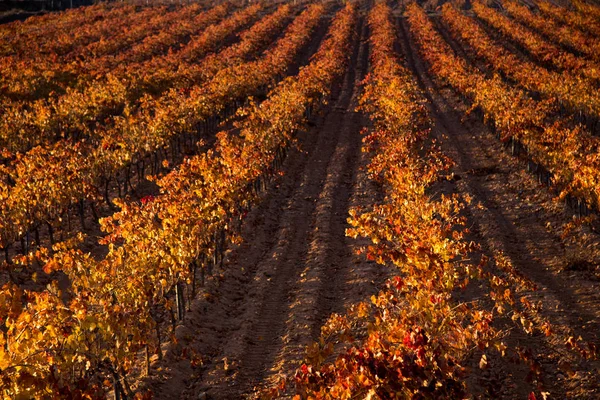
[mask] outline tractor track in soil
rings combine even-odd
[[[474,199],[466,211],[472,239],[480,243],[484,254],[491,255],[496,252],[503,252],[515,268],[535,283],[539,290],[528,294],[529,299],[542,302],[543,313],[552,323],[567,326],[586,340],[598,343],[600,328],[600,308],[599,281],[588,271],[575,271],[572,267],[573,258],[581,258],[589,265],[598,265],[600,238],[585,228],[577,229],[570,238],[563,239],[560,235],[560,228],[571,220],[573,212],[554,199],[550,190],[538,184],[533,176],[524,170],[524,164],[517,158],[510,156],[482,122],[473,116],[463,117],[468,108],[452,90],[436,82],[418,56],[418,50],[409,36],[407,22],[400,18],[398,22],[402,52],[427,99],[430,114],[434,122],[433,136],[441,143],[442,150],[457,163],[453,170],[458,178],[451,182],[441,183],[433,189],[438,192],[468,195]],[[553,398],[597,398],[600,392],[596,378],[599,370],[599,362],[581,362],[573,368],[579,371],[575,376],[569,377],[557,367],[558,362],[567,360],[562,344],[547,341],[545,337],[525,335],[516,328],[511,330],[506,340],[510,347],[522,346],[532,348],[537,361],[541,364],[545,378],[541,386]],[[524,365],[516,365],[505,359],[496,360],[489,370],[477,372],[478,358],[474,357],[471,365],[475,373],[468,383],[473,393],[481,397],[502,398],[526,398],[528,393],[539,388],[525,381],[528,372]],[[475,299],[481,291],[472,287],[470,293],[460,294],[467,299]],[[508,321],[502,321],[505,328],[510,328]],[[453,47],[462,56],[463,49]],[[450,35],[442,29],[445,38]]]
[[[164,362],[156,364],[152,377],[146,379],[145,386],[153,390],[156,398],[164,399],[197,398],[204,395],[209,399],[233,399],[250,397],[257,387],[274,383],[280,376],[293,374],[304,356],[305,347],[319,337],[321,327],[332,313],[342,313],[349,306],[375,293],[389,275],[388,270],[355,254],[355,250],[366,242],[345,237],[349,207],[368,205],[383,195],[369,180],[364,169],[369,157],[361,152],[362,138],[361,129],[369,123],[365,115],[355,111],[361,82],[367,72],[369,52],[367,19],[360,16],[350,62],[344,77],[334,90],[328,103],[309,129],[297,134],[298,148],[291,150],[284,164],[284,175],[272,182],[257,207],[249,213],[242,230],[243,243],[236,248],[229,250],[223,266],[206,286],[204,296],[194,302],[191,311],[176,332],[178,343],[171,343]],[[189,361],[197,353],[201,361],[192,366]]]

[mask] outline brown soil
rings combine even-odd
[[[230,251],[218,278],[209,284],[203,297],[195,302],[183,325],[178,327],[179,343],[168,351],[165,361],[157,365],[158,373],[147,379],[146,385],[161,399],[197,398],[205,395],[212,399],[234,399],[250,395],[257,386],[275,382],[280,375],[293,373],[303,358],[305,346],[319,337],[321,324],[334,312],[343,313],[345,308],[375,293],[390,272],[354,253],[361,243],[345,236],[349,207],[367,205],[381,195],[365,175],[366,156],[361,150],[361,128],[367,124],[366,116],[355,112],[359,83],[366,73],[368,65],[367,25],[361,21],[349,69],[323,113],[313,123],[313,128],[298,134],[298,148],[290,153],[284,167],[285,175],[273,183],[257,208],[250,213],[243,230],[244,244]],[[186,357],[178,357],[181,353],[202,355],[202,361],[194,368]]]

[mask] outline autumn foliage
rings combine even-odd
[[[237,5],[227,2],[209,8],[199,4],[149,7],[103,4],[0,26],[0,112],[0,248],[6,252],[3,272],[39,270],[51,283],[31,291],[11,280],[0,288],[0,392],[4,398],[106,398],[107,394],[143,397],[128,385],[163,354],[163,348],[185,311],[184,297],[191,299],[212,269],[223,262],[226,246],[238,242],[243,220],[272,180],[278,176],[297,132],[306,128],[312,114],[328,102],[333,87],[346,71],[362,8],[368,10],[370,72],[362,83],[358,110],[370,118],[362,149],[369,155],[368,178],[384,189],[384,197],[350,210],[346,235],[369,243],[359,252],[394,275],[377,293],[341,315],[333,314],[321,329],[321,338],[307,349],[306,359],[292,378],[262,392],[267,399],[293,393],[297,399],[456,399],[470,396],[466,381],[474,364],[485,370],[491,358],[511,353],[528,367],[533,381],[542,368],[525,350],[507,347],[498,318],[527,334],[553,336],[568,350],[587,358],[596,357],[596,346],[554,328],[528,295],[537,288],[500,253],[482,257],[478,243],[469,241],[464,211],[469,196],[437,194],[435,186],[449,177],[453,164],[432,137],[427,101],[398,51],[394,12],[387,2],[334,4],[330,2]],[[443,5],[441,18],[457,40],[463,41],[498,72],[488,75],[454,52],[419,5],[409,4],[404,15],[411,36],[433,77],[462,96],[502,140],[522,143],[531,159],[551,173],[563,196],[577,196],[591,208],[600,208],[600,158],[598,138],[572,114],[600,117],[600,98],[593,86],[598,79],[598,29],[586,27],[600,19],[597,9],[576,1],[588,13],[562,12],[545,3],[539,7],[550,23],[509,0],[508,12],[525,27],[475,1],[475,14],[561,73],[520,59],[488,36],[478,23],[449,4]],[[85,249],[83,233],[74,229],[66,239],[54,240],[53,229],[63,225],[73,207],[80,207],[83,228],[86,210],[104,202],[111,212],[99,221],[102,234],[94,255]],[[121,195],[136,172],[141,181],[149,164],[157,192],[134,201]],[[10,247],[46,226],[50,237],[50,247],[33,246],[9,258]],[[297,73],[289,77],[323,21],[328,21],[327,35]],[[476,284],[486,300],[461,301],[461,294]],[[587,55],[586,59],[547,41],[547,37]],[[218,122],[227,119],[227,129],[216,133]],[[109,190],[115,182],[120,195],[110,198]],[[171,168],[169,154],[184,161]],[[183,147],[194,147],[194,153],[180,154]],[[43,22],[46,31],[33,29]]]
[[[458,57],[435,29],[423,11],[413,6],[409,6],[407,13],[410,24],[411,33],[420,47],[422,56],[428,63],[432,73],[447,82],[459,93],[471,101],[472,109],[481,111],[486,120],[504,141],[517,140],[522,144],[533,161],[542,166],[552,174],[554,183],[561,189],[563,196],[570,195],[583,199],[590,208],[599,209],[598,172],[600,165],[600,158],[596,150],[599,138],[568,117],[557,119],[553,117],[557,107],[553,100],[541,101],[535,100],[523,90],[507,85],[498,74],[489,78],[482,72],[468,64],[466,60]]]
[[[112,387],[116,390],[127,392],[127,376],[132,370],[138,353],[145,349],[160,353],[162,316],[176,307],[169,293],[195,281],[195,274],[217,261],[225,240],[233,240],[244,213],[256,198],[257,188],[276,172],[295,131],[303,126],[309,109],[318,107],[327,97],[333,83],[343,72],[356,18],[356,9],[350,4],[331,21],[329,35],[306,67],[296,76],[285,79],[273,89],[265,102],[248,106],[242,113],[246,116],[238,124],[239,133],[223,132],[219,134],[214,148],[203,154],[188,159],[177,169],[158,180],[162,195],[144,198],[140,203],[120,202],[121,211],[102,221],[108,254],[99,261],[77,248],[77,242],[55,244],[53,256],[41,251],[32,257],[45,260],[45,273],[60,270],[69,277],[71,287],[67,297],[55,286],[41,292],[25,292],[10,283],[0,292],[8,307],[1,309],[5,328],[1,337],[3,351],[0,365],[5,394],[42,396],[46,393],[59,393],[68,397],[99,397]],[[276,74],[283,74],[294,53],[309,37],[326,8],[316,4],[309,6],[265,57],[249,65],[239,64],[245,75],[222,73],[224,78],[250,84],[256,79],[266,84]],[[200,91],[217,89],[203,86]]]
[[[369,14],[372,71],[367,77],[360,102],[362,110],[369,112],[375,128],[364,140],[364,149],[372,154],[369,172],[372,179],[382,184],[386,191],[385,200],[368,208],[351,209],[347,236],[368,238],[371,243],[364,250],[366,257],[396,270],[396,276],[388,281],[385,288],[368,301],[354,305],[347,315],[334,315],[322,329],[320,340],[308,348],[306,360],[295,376],[296,398],[332,399],[377,398],[387,399],[464,398],[469,396],[465,380],[471,372],[467,365],[473,357],[479,358],[479,368],[486,369],[492,356],[502,357],[511,351],[502,340],[503,334],[493,321],[500,316],[508,315],[518,328],[529,334],[554,335],[553,325],[539,316],[539,305],[527,300],[527,293],[536,287],[516,271],[501,254],[497,254],[492,269],[484,256],[478,263],[474,255],[478,245],[463,239],[467,231],[460,210],[469,199],[430,194],[431,186],[444,177],[452,164],[428,137],[430,123],[423,99],[411,74],[394,55],[395,32],[390,7],[380,2]],[[482,281],[495,305],[491,310],[478,301],[462,303],[459,293]],[[412,4],[408,9],[409,21],[415,35],[428,38],[426,30],[433,29],[421,7]],[[533,377],[540,373],[540,367],[524,352],[517,354],[529,367]],[[579,343],[575,346],[584,358],[594,351],[594,346]],[[574,338],[560,337],[567,347]],[[423,46],[426,51],[437,51],[432,42],[427,42],[433,49]],[[279,389],[274,389],[265,396],[279,394]]]

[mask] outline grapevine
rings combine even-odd
[[[591,117],[597,122],[600,115],[600,96],[593,83],[582,79],[567,72],[557,73],[538,66],[531,62],[522,61],[515,55],[509,52],[496,42],[489,38],[483,30],[470,18],[465,16],[455,9],[450,3],[446,3],[443,7],[442,17],[454,35],[463,39],[473,48],[478,55],[527,89],[540,93],[546,96],[560,100],[562,105],[566,108]]]
[[[468,66],[465,60],[457,57],[450,47],[436,31],[423,13],[417,13],[415,8],[410,8],[409,18],[413,35],[420,46],[424,59],[428,61],[432,72],[452,85],[455,89],[473,102],[473,109],[482,109],[486,121],[490,122],[493,128],[504,140],[515,139],[523,143],[532,159],[552,173],[554,182],[561,190],[563,196],[570,195],[583,199],[590,208],[599,209],[599,199],[597,175],[600,160],[594,150],[597,146],[598,138],[592,135],[580,126],[572,128],[569,120],[550,122],[554,107],[547,102],[539,102],[532,99],[519,89],[513,88],[503,83],[500,77],[487,78],[484,74]]]
[[[560,69],[568,70],[594,80],[600,80],[600,69],[596,63],[589,61],[565,51],[561,47],[551,43],[532,30],[524,26],[517,23],[499,12],[477,1],[473,3],[473,9],[477,17],[489,24],[501,32],[503,36],[517,43],[528,51],[538,60],[545,63],[550,63]]]
[[[564,45],[577,52],[582,53],[596,62],[600,61],[600,39],[596,38],[592,38],[568,26],[557,23],[531,11],[526,7],[510,0],[503,3],[510,15],[518,21],[531,28],[549,37],[555,42]]]
[[[46,258],[45,271],[62,270],[71,280],[71,300],[66,304],[57,290],[26,293],[28,302],[21,303],[19,288],[9,284],[3,288],[4,304],[15,304],[2,312],[6,327],[1,339],[11,352],[3,353],[1,369],[12,373],[3,375],[6,396],[20,393],[39,394],[50,392],[96,397],[106,389],[103,384],[105,377],[115,376],[115,388],[127,387],[123,378],[130,370],[137,351],[147,346],[160,346],[159,322],[156,307],[170,308],[170,300],[165,296],[171,289],[193,277],[192,266],[214,254],[214,234],[235,225],[236,213],[254,197],[251,184],[262,175],[271,176],[274,157],[288,144],[292,134],[304,121],[306,108],[322,100],[334,79],[341,74],[347,55],[346,48],[355,18],[355,9],[348,5],[332,22],[329,39],[324,42],[310,64],[295,77],[286,79],[273,90],[267,101],[252,107],[240,126],[241,136],[221,134],[215,149],[190,159],[158,182],[162,189],[162,196],[146,199],[138,204],[122,203],[122,210],[102,223],[108,235],[104,240],[108,247],[108,255],[99,262],[77,248],[75,243],[56,244],[54,256],[44,256],[44,250],[35,257]],[[302,18],[304,33],[284,41],[292,47],[311,30]],[[314,5],[307,16],[321,16],[324,7]],[[20,335],[23,328],[32,334]],[[292,95],[298,102],[287,101]]]

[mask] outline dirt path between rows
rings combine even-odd
[[[364,170],[368,157],[361,150],[361,128],[368,125],[367,117],[355,111],[360,82],[368,70],[368,28],[361,17],[349,69],[322,114],[312,120],[312,128],[298,134],[298,145],[285,160],[284,175],[273,182],[256,208],[250,212],[242,230],[243,244],[228,251],[224,265],[209,282],[176,332],[176,339],[167,346],[165,360],[156,364],[145,384],[157,399],[237,399],[251,396],[258,386],[273,384],[280,376],[292,374],[302,360],[306,346],[318,337],[322,325],[332,313],[343,312],[349,305],[368,297],[379,288],[390,272],[353,252],[364,243],[344,236],[350,207],[372,204],[383,195],[369,180]],[[599,289],[600,237],[584,225],[562,238],[565,224],[572,220],[573,211],[555,199],[551,190],[539,184],[520,159],[513,157],[475,115],[464,117],[468,106],[449,88],[439,83],[429,74],[408,34],[407,22],[398,17],[399,47],[428,101],[429,112],[434,122],[433,136],[457,165],[453,168],[455,179],[435,185],[431,194],[456,193],[474,199],[466,210],[471,239],[481,244],[483,255],[503,254],[512,265],[537,285],[538,290],[526,294],[530,300],[542,302],[542,316],[549,318],[563,335],[569,332],[597,344],[600,336],[600,293]],[[528,367],[508,357],[490,359],[490,368],[481,371],[477,366],[481,353],[476,350],[467,365],[472,371],[467,384],[476,398],[525,399],[531,391],[551,393],[549,399],[598,399],[600,389],[597,379],[600,362],[576,360],[560,341],[540,335],[526,335],[508,319],[498,319],[497,327],[506,330],[505,341],[511,349],[528,348],[542,369],[542,380],[528,379]],[[487,305],[484,283],[459,295],[460,300],[480,300]],[[573,374],[558,365],[570,364]]]
[[[362,129],[368,122],[365,116],[355,111],[360,82],[368,70],[368,28],[362,16],[357,28],[352,56],[346,73],[322,114],[314,119],[312,129],[298,134],[298,149],[291,151],[284,165],[284,176],[272,183],[258,207],[249,214],[242,232],[244,243],[229,252],[222,270],[218,271],[217,277],[206,289],[204,298],[197,300],[183,325],[177,328],[178,344],[172,344],[165,360],[147,382],[157,399],[236,399],[250,396],[256,387],[273,383],[283,374],[293,374],[303,358],[306,346],[319,337],[321,326],[332,313],[341,313],[350,305],[375,293],[387,276],[385,269],[354,253],[363,242],[345,237],[349,207],[370,204],[382,194],[367,178],[364,168],[369,159],[361,151]]]
[[[427,98],[430,114],[435,124],[433,134],[441,143],[443,151],[456,162],[455,168],[456,180],[435,187],[437,191],[469,195],[474,199],[466,212],[472,233],[472,238],[482,245],[482,250],[487,256],[501,251],[514,266],[537,285],[538,290],[527,294],[531,300],[541,301],[544,315],[555,324],[569,328],[586,340],[598,343],[600,335],[600,285],[595,273],[600,260],[600,239],[586,227],[578,228],[565,239],[560,238],[563,226],[572,219],[573,212],[553,198],[551,191],[539,184],[532,175],[524,170],[525,164],[508,154],[503,146],[480,120],[473,116],[465,117],[467,107],[452,90],[435,81],[419,57],[414,43],[409,39],[407,22],[400,17],[398,24],[402,51]],[[468,383],[472,392],[479,398],[526,398],[530,391],[548,391],[552,399],[577,398],[599,398],[600,390],[597,378],[600,364],[596,362],[580,362],[572,360],[562,344],[547,339],[541,335],[527,336],[508,321],[502,321],[503,328],[511,329],[506,339],[509,348],[519,346],[532,349],[534,358],[541,364],[544,376],[541,382],[526,382],[528,370],[523,364],[518,365],[507,359],[494,360],[489,370],[481,371],[477,368],[477,354],[473,358],[473,377]],[[557,365],[563,362],[571,362],[575,373],[571,376]],[[473,300],[480,292],[475,288],[471,294]],[[578,265],[590,266],[582,270]]]

